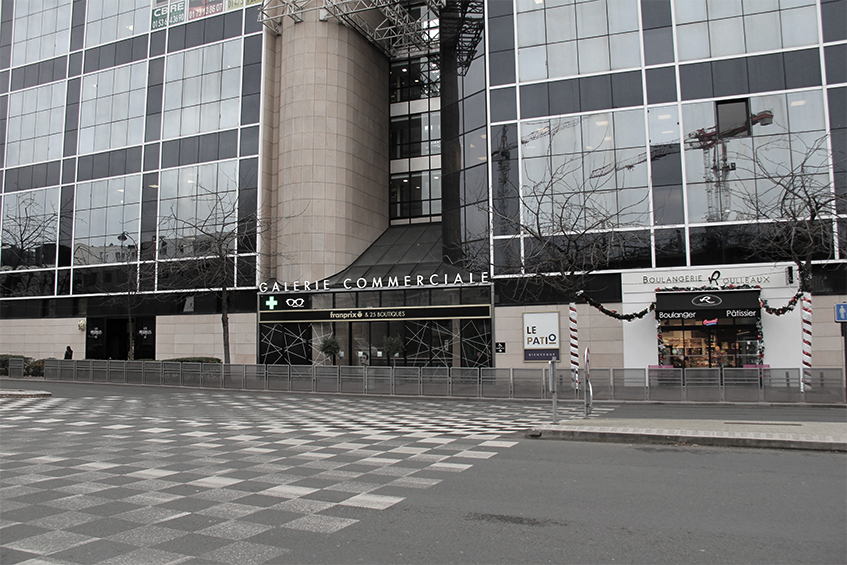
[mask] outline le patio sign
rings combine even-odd
[[[560,352],[559,321],[559,312],[546,312],[542,313],[523,313],[523,337],[524,361],[539,361],[546,362],[552,360],[559,360]]]

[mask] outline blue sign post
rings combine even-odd
[[[835,306],[835,321],[841,323],[847,323],[847,303],[836,303]]]

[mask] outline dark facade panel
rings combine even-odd
[[[713,96],[712,75],[711,63],[705,62],[686,65],[680,65],[679,70],[680,74],[681,96],[683,100],[690,100],[704,98],[709,98]]]
[[[646,71],[647,93],[648,104],[655,104],[677,101],[676,82],[676,74],[673,66],[660,68],[649,69]]]
[[[657,28],[668,27],[672,25],[672,18],[670,0],[649,0],[641,3],[641,9],[643,29],[653,29]]]
[[[747,65],[747,74],[749,89],[751,93],[775,91],[785,89],[785,83],[784,66],[783,55],[780,53],[752,57],[748,57],[746,61]]]
[[[547,83],[536,84],[521,86],[521,116],[523,119],[532,118],[550,115],[548,99]]]
[[[490,64],[490,81],[492,86],[506,84],[510,84],[516,82],[515,61],[514,51],[504,51],[489,54]]]
[[[821,7],[823,30],[823,37],[825,42],[830,42],[843,40],[847,39],[847,0],[822,0]]]
[[[747,62],[745,58],[717,61],[711,63],[712,68],[713,90],[714,96],[718,97],[743,95],[749,93],[747,70]]]
[[[147,57],[148,50],[147,46],[148,36],[144,35],[85,50],[84,61],[84,72],[89,73],[107,69],[116,66],[143,60]]]
[[[580,105],[581,111],[594,111],[612,108],[612,85],[610,75],[601,75],[597,76],[584,78],[579,79],[580,97]]]
[[[67,60],[67,56],[62,56],[56,58],[31,64],[13,69],[11,73],[11,80],[10,89],[13,91],[37,86],[57,81],[66,78]]]
[[[556,81],[548,84],[549,102],[550,115],[561,115],[565,114],[576,113],[580,111],[579,79],[572,79],[570,80]]]
[[[46,163],[6,169],[4,176],[4,192],[15,192],[23,190],[56,186],[60,184],[61,161],[52,161]]]
[[[516,96],[516,91],[514,87],[494,90],[490,91],[491,109],[491,118],[493,122],[510,121],[517,119]]]
[[[847,82],[847,44],[825,46],[825,59],[827,83],[832,84]]]
[[[77,181],[86,181],[141,172],[142,168],[142,146],[137,146],[117,150],[79,157],[78,162]]]
[[[798,51],[791,51],[784,53],[785,80],[787,89],[801,88],[821,85],[821,79],[820,56],[817,48]]]
[[[613,108],[618,108],[643,105],[643,95],[642,76],[640,71],[634,71],[630,72],[611,74],[612,94]],[[676,87],[674,82],[673,92],[676,93]]]

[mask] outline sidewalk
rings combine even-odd
[[[51,397],[52,393],[45,391],[37,390],[9,389],[0,389],[0,398],[32,398]]]
[[[677,419],[644,417],[646,418],[590,418],[561,421],[557,425],[547,424],[534,428],[525,435],[530,438],[623,443],[676,444],[734,447],[748,447],[847,452],[847,421],[828,422],[715,419]]]

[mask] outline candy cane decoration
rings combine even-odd
[[[802,352],[802,361],[803,369],[801,379],[801,392],[809,389],[810,385],[807,378],[812,365],[811,359],[812,353],[812,307],[810,293],[804,293],[802,297],[802,307],[801,311],[802,329],[802,339],[803,343]]]
[[[578,380],[579,373],[578,334],[578,323],[577,312],[575,303],[569,303],[569,319],[570,341],[570,352],[572,379],[574,383],[574,387],[578,389],[579,379]]]

